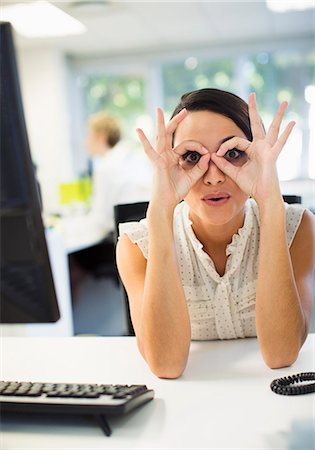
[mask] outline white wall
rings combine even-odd
[[[55,212],[59,210],[59,200],[58,185],[63,181],[68,181],[74,178],[70,132],[70,114],[67,96],[67,70],[64,55],[56,49],[44,48],[46,49],[23,49],[18,51],[18,60],[20,80],[25,114],[33,160],[38,167],[38,176],[41,186],[45,212]]]

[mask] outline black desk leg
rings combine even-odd
[[[102,429],[106,436],[110,436],[112,432],[110,427],[107,421],[105,416],[103,415],[95,415],[95,418],[98,423]]]

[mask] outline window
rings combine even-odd
[[[234,78],[234,64],[232,59],[206,60],[199,60],[195,57],[188,57],[183,62],[167,64],[162,64],[162,72],[164,91],[164,107],[167,114],[170,115],[178,102],[182,94],[194,90],[209,87],[231,91],[235,91],[236,85]]]
[[[279,176],[281,180],[288,180],[300,178],[315,177],[314,171],[310,164],[314,150],[310,147],[314,130],[309,129],[312,125],[310,114],[314,107],[314,97],[315,81],[314,77],[315,59],[315,54],[313,50],[281,50],[272,52],[263,52],[244,54],[240,54],[231,58],[217,59],[205,58],[199,60],[195,57],[190,57],[180,62],[162,64],[162,72],[164,91],[165,112],[170,115],[178,102],[183,93],[200,88],[209,87],[227,90],[235,93],[246,99],[249,92],[255,91],[260,112],[266,128],[268,128],[280,102],[286,100],[290,104],[283,124],[295,119],[296,125],[278,161]]]
[[[309,120],[310,108],[310,100],[305,97],[310,86],[315,85],[314,73],[315,61],[315,53],[310,50],[303,51],[293,50],[287,50],[270,53],[265,52],[250,56],[248,60],[249,84],[251,90],[255,90],[260,110],[267,127],[270,123],[280,101],[288,100],[289,107],[284,121],[295,120],[296,124],[288,141],[278,160],[279,179],[287,180],[312,176],[311,169],[308,163],[314,150],[310,146],[311,124]]]
[[[279,158],[278,165],[280,180],[287,180],[315,178],[313,141],[314,144],[314,115],[315,79],[314,75],[315,61],[315,53],[312,47],[297,48],[288,44],[284,50],[278,49],[270,51],[252,51],[248,49],[233,50],[234,54],[229,54],[226,48],[221,57],[213,56],[210,52],[198,53],[178,59],[178,55],[167,55],[167,60],[157,56],[140,62],[144,68],[142,72],[122,71],[108,72],[104,63],[104,73],[92,73],[84,76],[84,82],[81,86],[86,110],[85,117],[99,110],[104,109],[120,117],[126,136],[136,142],[135,127],[140,126],[148,130],[148,134],[154,137],[152,126],[155,120],[152,114],[156,107],[162,105],[168,119],[183,93],[205,87],[212,87],[231,91],[246,99],[250,91],[254,90],[257,95],[258,105],[266,128],[268,128],[280,101],[288,100],[289,106],[284,123],[295,119],[296,125],[285,148]],[[150,106],[150,99],[155,104]]]
[[[129,137],[135,134],[135,124],[140,116],[145,114],[145,83],[142,75],[132,73],[130,74],[106,75],[108,74],[86,76],[84,80],[83,87],[86,119],[94,113],[104,110],[120,119],[122,126],[124,135]]]

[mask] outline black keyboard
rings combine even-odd
[[[0,381],[0,404],[1,412],[19,412],[85,414],[90,414],[94,415],[106,435],[109,436],[111,431],[107,421],[106,416],[111,415],[118,415],[125,414],[138,407],[148,402],[154,398],[154,391],[149,389],[144,385],[116,385],[96,384],[52,383],[28,382]]]

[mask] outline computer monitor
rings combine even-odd
[[[29,145],[24,116],[11,24],[2,22],[0,26],[0,100],[1,104],[0,127],[0,189],[0,216],[1,252],[0,256],[1,274],[0,323],[41,323],[56,322],[60,317],[59,311],[50,264],[41,213],[39,197]]]

